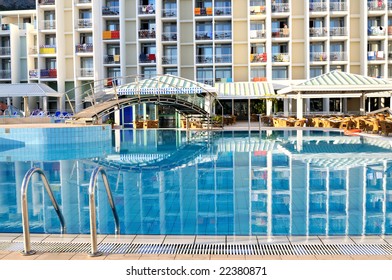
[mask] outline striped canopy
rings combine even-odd
[[[336,70],[313,78],[302,83],[284,88],[278,91],[278,94],[287,94],[300,92],[304,94],[308,94],[320,92],[324,94],[331,93],[347,94],[358,93],[370,93],[386,91],[392,91],[392,83],[382,79],[359,75]]]
[[[193,81],[178,77],[169,75],[164,75],[162,76],[158,76],[151,78],[133,82],[128,84],[122,85],[117,87],[117,93],[120,95],[132,95],[139,94],[146,95],[169,94],[184,94],[207,93],[215,93],[216,89],[215,88],[205,84],[194,82]]]
[[[229,83],[215,83],[215,87],[218,92],[218,99],[256,99],[270,97],[275,95],[274,89],[272,84],[267,82],[233,82]]]

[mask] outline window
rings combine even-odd
[[[48,21],[52,21],[55,20],[55,12],[53,11],[45,11],[44,14],[44,19]]]
[[[310,53],[319,52],[324,52],[324,44],[322,43],[313,43],[311,44],[310,45]]]
[[[231,78],[232,76],[232,71],[231,67],[220,67],[222,68],[217,67],[215,70],[215,81],[222,81],[224,79]]]
[[[56,59],[54,58],[47,58],[45,61],[46,70],[47,69],[56,69]]]
[[[330,71],[332,71],[336,70],[344,72],[345,70],[345,66],[343,65],[330,65]]]
[[[164,74],[167,74],[177,76],[178,74],[178,69],[176,68],[164,68]]]
[[[264,43],[253,43],[252,42],[251,47],[250,53],[253,54],[261,54],[266,52],[266,47]]]
[[[218,45],[219,44],[215,45],[215,59],[217,63],[231,63],[232,61],[232,48],[231,44],[224,44]]]
[[[197,81],[202,83],[212,85],[213,83],[213,68],[211,67],[198,67],[197,70]]]
[[[314,66],[310,67],[310,78],[316,77],[321,75],[324,74],[324,67],[322,66]]]
[[[210,45],[197,45],[196,50],[197,63],[212,63],[213,57],[213,49],[212,45],[208,44]]]
[[[107,70],[107,77],[113,78],[114,77],[121,77],[121,69],[116,67],[109,67]]]
[[[120,53],[120,46],[117,44],[108,44],[107,47],[107,54],[110,55],[119,55]]]
[[[114,21],[110,20],[106,22],[106,30],[109,31],[115,31],[119,30],[119,21]]]
[[[54,46],[56,46],[56,36],[55,34],[51,34],[49,35],[45,35],[45,45]]]
[[[80,44],[92,44],[93,42],[93,38],[92,33],[81,33],[80,36]]]
[[[90,9],[86,10],[82,9],[84,10],[80,10],[79,13],[79,18],[82,19],[91,19],[92,17],[92,13]]]
[[[272,79],[277,79],[275,80],[282,79],[288,79],[288,67],[284,67],[280,66],[278,67],[272,67]]]
[[[163,64],[177,64],[177,46],[164,46],[164,51]]]
[[[255,68],[251,68],[251,80],[256,79],[254,78],[266,77],[266,67],[253,67]]]
[[[141,71],[144,78],[150,78],[156,76],[156,74],[157,72],[155,67],[142,67],[142,71]]]
[[[81,68],[90,69],[94,68],[93,67],[93,58],[89,57],[82,57],[81,60]]]

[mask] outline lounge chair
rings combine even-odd
[[[392,134],[392,122],[386,121],[380,121],[381,131],[381,135],[383,135],[388,136],[391,132]]]

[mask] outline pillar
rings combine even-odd
[[[297,117],[298,119],[302,119],[303,117],[303,99],[300,92],[299,91],[297,98]],[[309,100],[310,99],[306,99],[307,103]]]
[[[24,96],[26,97],[23,97],[24,103],[24,107],[25,117],[26,117],[30,116],[29,105],[28,101],[28,97]]]

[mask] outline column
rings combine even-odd
[[[298,92],[297,101],[297,117],[298,119],[302,119],[303,117],[303,99],[300,92]],[[306,99],[307,103],[309,100],[310,99]]]

